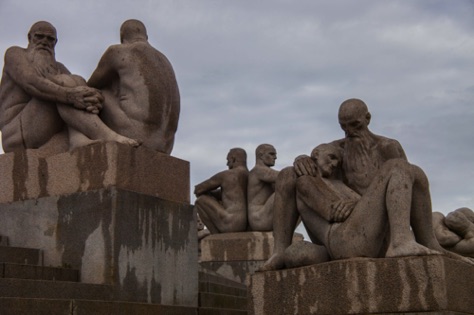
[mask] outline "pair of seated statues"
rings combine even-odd
[[[444,249],[437,240],[433,227],[431,201],[428,179],[422,169],[408,162],[403,149],[398,141],[372,133],[368,127],[372,117],[365,103],[358,99],[348,99],[341,104],[338,115],[339,123],[345,134],[343,139],[317,146],[309,156],[300,156],[296,158],[293,166],[285,168],[278,173],[275,183],[275,191],[272,197],[273,222],[272,227],[275,241],[273,254],[260,270],[271,270],[317,263],[332,260],[360,257],[395,257],[442,254],[471,263],[470,259],[462,257]],[[207,219],[212,224],[222,219],[228,224],[233,223],[227,215],[225,205],[233,204],[228,200],[220,204],[220,211],[213,212],[210,206],[204,212],[199,196],[196,204],[199,214],[208,227]],[[303,223],[312,242],[312,246],[302,243],[292,244],[292,236],[300,219]],[[196,186],[196,196],[202,192],[200,184]],[[246,172],[246,167],[240,163],[242,175]],[[242,218],[240,228],[244,231],[245,223]]]
[[[171,64],[165,56],[149,44],[145,26],[139,20],[126,20],[120,28],[120,44],[111,46],[106,50],[88,81],[77,75],[73,75],[64,65],[56,60],[55,49],[58,38],[56,30],[52,24],[44,21],[34,23],[28,34],[28,48],[13,46],[6,51],[4,67],[0,87],[0,128],[2,135],[2,144],[5,152],[28,149],[39,149],[47,147],[62,147],[66,150],[100,141],[114,141],[133,146],[143,146],[169,155],[173,147],[180,109],[180,100],[178,86]]]
[[[232,148],[227,155],[227,163],[228,169],[218,173],[210,178],[195,186],[194,192],[197,198],[195,204],[199,217],[206,226],[211,234],[250,231],[271,231],[273,224],[273,209],[274,187],[279,171],[271,168],[275,163],[277,156],[275,148],[269,144],[261,144],[256,149],[256,166],[249,172],[247,165],[247,155],[245,150],[241,148]]]

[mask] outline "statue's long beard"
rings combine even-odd
[[[28,55],[30,61],[35,69],[37,73],[43,77],[48,78],[53,76],[59,74],[59,70],[57,66],[57,63],[55,59],[54,52],[47,51],[42,49],[31,49]]]
[[[351,170],[356,171],[367,170],[368,165],[371,163],[370,148],[370,144],[367,139],[359,138],[354,139],[348,138],[345,145],[345,154],[344,159],[345,163]]]

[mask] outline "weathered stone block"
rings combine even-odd
[[[238,233],[223,233],[210,235],[201,240],[201,266],[227,278],[237,282],[244,283],[248,274],[252,274],[272,255],[274,241],[272,232],[240,232]],[[294,241],[301,241],[303,238],[301,234],[295,234]]]
[[[120,290],[119,299],[171,305],[197,306],[197,294],[198,280],[196,223],[192,208],[189,204],[163,200],[159,198],[112,187],[107,189],[102,189],[0,204],[0,234],[9,237],[11,246],[38,248],[44,252],[44,265],[49,266],[68,266],[80,270],[83,283],[111,284]]]
[[[40,150],[24,150],[0,155],[0,203],[9,202],[95,190],[112,187],[133,191],[177,202],[190,203],[189,162],[141,147],[135,148],[115,142],[105,142],[77,148],[73,151],[47,156],[43,155]]]
[[[249,289],[250,299],[249,314],[379,314],[402,313],[412,314],[424,312],[428,314],[474,314],[474,266],[439,255],[428,256],[397,258],[371,259],[357,259],[336,261],[294,269],[256,273],[250,279]]]

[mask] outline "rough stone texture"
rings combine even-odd
[[[0,204],[0,234],[9,237],[12,246],[39,248],[44,252],[44,265],[49,266],[69,266],[80,270],[82,282],[101,284],[113,284],[122,289],[119,298],[123,300],[144,301],[151,303],[190,306],[197,306],[197,244],[195,218],[190,204],[166,201],[159,198],[113,188],[103,189],[58,196]]]
[[[260,260],[265,260],[269,258],[273,251],[273,232],[240,232],[238,233],[226,233],[210,235],[201,241],[201,261],[237,261]],[[295,234],[294,240],[302,240],[303,236],[301,234]]]
[[[219,261],[215,262],[200,262],[200,267],[208,271],[211,271],[233,281],[238,282],[242,284],[247,283],[247,277],[252,274],[261,267],[264,261],[231,261],[227,262],[223,261]]]
[[[434,255],[416,257],[373,259],[355,259],[330,262],[301,268],[257,273],[251,277],[249,287],[249,314],[386,314],[397,313],[414,314],[424,312],[423,314],[474,314],[474,267],[465,263],[447,258],[443,256]]]
[[[227,278],[242,283],[244,283],[248,274],[254,273],[271,255],[273,251],[273,236],[272,232],[241,232],[237,233],[224,233],[211,235],[201,240],[201,266]],[[294,241],[301,241],[303,238],[301,234],[295,234]]]
[[[135,148],[115,142],[106,142],[78,148],[73,151],[50,156],[43,156],[41,150],[25,150],[0,155],[0,203],[4,203],[41,197],[61,195],[113,187],[134,191],[167,200],[183,203],[189,203],[190,199],[189,168],[189,162],[141,147]]]

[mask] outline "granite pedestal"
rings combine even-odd
[[[50,156],[43,156],[34,150],[21,151],[0,156],[0,235],[8,237],[11,246],[38,248],[43,252],[43,265],[48,266],[65,266],[79,269],[82,282],[100,284],[113,284],[120,300],[136,301],[159,304],[197,307],[198,281],[196,218],[189,203],[189,162],[143,148],[133,148],[116,143],[99,143],[69,152]]]
[[[249,286],[250,301],[249,314],[255,315],[272,314],[383,314],[442,314],[449,315],[474,314],[474,266],[439,255],[398,258],[342,260],[299,268],[277,271],[259,272],[251,276]]]

